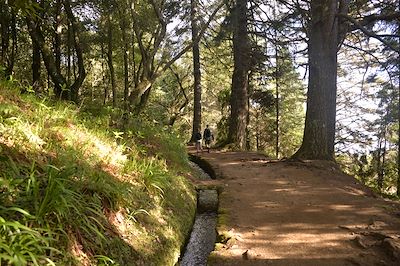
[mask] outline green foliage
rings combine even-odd
[[[396,198],[397,189],[396,191],[397,179],[397,152],[394,150],[389,150],[385,156],[385,164],[379,163],[378,161],[383,159],[378,156],[378,149],[369,154],[345,153],[341,153],[337,158],[337,160],[346,173],[356,177],[358,180],[378,193],[386,197]],[[379,188],[378,183],[378,177],[381,170],[384,178],[383,181],[382,188]]]
[[[251,115],[249,128],[251,148],[266,152],[270,157],[276,153],[276,136],[277,132],[276,123],[276,106],[277,102],[276,93],[277,85],[279,94],[278,104],[279,110],[279,143],[280,157],[290,157],[300,147],[304,125],[305,109],[304,111],[305,93],[305,88],[301,81],[297,72],[295,71],[293,62],[290,55],[285,47],[279,47],[279,69],[278,74],[276,67],[266,69],[269,78],[263,77],[264,73],[260,73],[253,78],[251,83],[252,95],[250,103],[251,111]]]
[[[119,110],[98,108],[90,105],[80,109],[70,105],[38,98],[29,94],[21,96],[9,81],[0,86],[0,252],[0,264],[25,265],[75,265],[81,263],[93,265],[132,265],[146,261],[173,264],[189,229],[195,206],[194,190],[177,171],[187,171],[187,157],[183,143],[167,128],[153,126],[150,122],[130,120],[123,129],[117,127],[124,118]],[[167,231],[171,228],[182,228],[182,232]],[[164,239],[160,243],[154,239]]]

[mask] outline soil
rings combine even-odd
[[[400,265],[400,204],[377,196],[370,190],[352,177],[345,174],[332,162],[320,161],[309,161],[295,162],[270,160],[262,155],[249,152],[223,152],[213,150],[209,153],[205,152],[197,154],[200,158],[206,160],[213,168],[217,176],[217,181],[212,181],[211,186],[220,185],[219,220],[218,231],[220,243],[216,243],[216,249],[210,254],[208,265],[373,265]],[[205,186],[207,182],[201,181],[198,185]]]

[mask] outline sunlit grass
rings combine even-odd
[[[31,95],[20,95],[12,85],[0,82],[0,264],[65,265],[135,265],[151,261],[156,265],[172,265],[176,262],[181,246],[190,228],[195,206],[195,195],[193,187],[178,172],[188,170],[185,149],[181,141],[172,135],[167,129],[159,128],[154,129],[151,123],[132,123],[126,131],[110,128],[111,110],[102,110],[98,113],[83,110],[71,105],[38,98]]]

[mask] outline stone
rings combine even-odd
[[[200,190],[198,194],[198,213],[210,211],[211,212],[216,212],[218,209],[218,192],[215,190]]]

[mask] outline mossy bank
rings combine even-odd
[[[28,94],[21,95],[14,83],[2,81],[0,85],[0,265],[173,265],[177,262],[182,246],[190,230],[195,211],[195,190],[185,177],[190,171],[183,141],[171,134],[170,130],[136,118],[126,118],[115,109],[95,108],[82,109],[77,106],[38,97]]]

